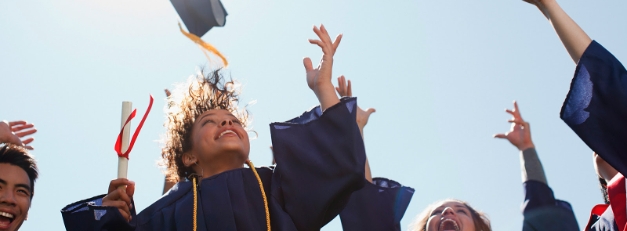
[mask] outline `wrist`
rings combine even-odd
[[[528,143],[526,144],[525,144],[518,146],[519,151],[524,151],[531,148],[535,148],[534,144],[532,143]]]

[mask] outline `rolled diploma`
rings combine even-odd
[[[127,178],[128,163],[128,159],[124,157],[118,157],[118,173],[117,178]],[[121,129],[125,123],[132,111],[132,102],[128,101],[122,101],[122,106]],[[122,153],[126,152],[129,146],[130,135],[130,131],[131,123],[129,122],[127,126],[124,128],[122,138],[122,145],[121,149]]]

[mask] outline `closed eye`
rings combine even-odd
[[[468,214],[465,210],[461,209],[457,211],[459,212],[457,213],[462,213],[467,215]]]
[[[214,123],[216,122],[210,119],[205,119],[207,120],[203,121],[202,125],[204,126],[205,124],[210,123]]]

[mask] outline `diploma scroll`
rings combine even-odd
[[[128,150],[129,146],[130,136],[130,120],[127,125],[126,123],[132,111],[132,102],[128,101],[123,101],[122,106],[121,129],[123,129],[122,136],[121,148],[121,152],[124,153]],[[128,158],[124,157],[118,157],[118,173],[117,178],[127,178],[128,164]]]

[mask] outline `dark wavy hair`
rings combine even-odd
[[[187,177],[194,172],[192,168],[184,165],[182,158],[184,153],[190,151],[192,147],[191,136],[193,125],[198,116],[209,110],[216,109],[222,109],[227,110],[239,119],[245,128],[248,124],[248,113],[246,109],[240,109],[238,106],[240,93],[238,83],[232,80],[226,81],[221,73],[221,69],[208,72],[202,70],[197,74],[190,77],[186,83],[179,84],[168,98],[168,103],[166,109],[167,119],[165,123],[166,132],[163,138],[164,146],[162,150],[162,163],[166,168],[166,176],[168,181],[177,182]]]
[[[461,203],[467,207],[471,213],[471,215],[475,225],[475,231],[492,231],[489,220],[486,214],[471,207],[467,202],[455,199],[447,199],[438,201],[428,206],[416,218],[413,224],[410,228],[411,231],[426,231],[427,222],[433,210],[443,203],[452,201]]]
[[[610,204],[609,197],[607,189],[607,181],[601,177],[599,177],[600,189],[602,193],[603,199],[605,204]]]
[[[35,159],[28,152],[24,147],[13,144],[5,144],[0,147],[0,163],[4,163],[12,165],[19,167],[25,171],[28,176],[30,181],[31,199],[32,200],[34,193],[35,182],[39,175],[37,165]]]

